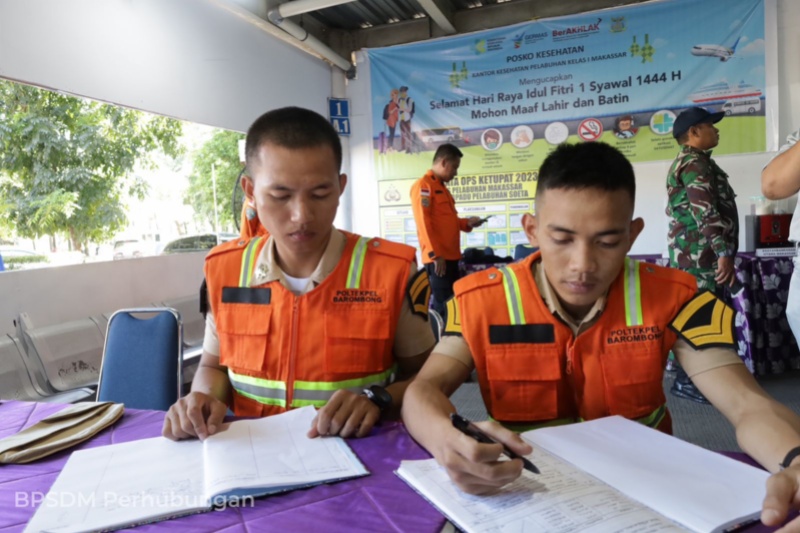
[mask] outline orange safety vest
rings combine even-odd
[[[305,405],[323,406],[338,389],[346,389],[358,392],[373,384],[387,385],[394,372],[393,342],[415,251],[412,247],[376,238],[371,239],[343,232],[347,237],[345,249],[337,266],[318,286],[304,295],[296,296],[277,281],[250,286],[257,257],[266,242],[265,237],[228,242],[213,249],[206,258],[205,269],[210,304],[215,318],[220,342],[220,363],[226,367],[234,391],[232,409],[237,416],[267,416]]]
[[[662,386],[664,365],[677,335],[667,327],[682,308],[697,292],[695,278],[683,272],[626,259],[625,266],[610,287],[605,308],[595,323],[577,336],[549,310],[538,290],[531,267],[541,256],[538,252],[504,268],[481,271],[458,281],[454,288],[463,335],[472,352],[484,401],[490,416],[514,429],[520,430],[617,415],[636,420],[670,433],[671,425]]]
[[[472,230],[466,218],[459,218],[452,195],[443,182],[434,176],[433,171],[428,171],[425,175],[414,183],[410,191],[413,210],[423,263],[432,263],[435,257],[441,257],[447,260],[457,260],[461,259],[460,236],[461,231],[468,232]]]

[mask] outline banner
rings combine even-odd
[[[382,236],[415,245],[416,236],[409,195],[411,184],[428,170],[436,147],[448,141],[464,151],[459,176],[449,184],[462,214],[494,215],[489,226],[463,236],[465,246],[492,246],[496,252],[512,253],[513,245],[521,242],[518,214],[532,209],[538,167],[549,152],[560,143],[601,141],[616,146],[633,162],[673,159],[679,148],[672,136],[673,120],[684,109],[695,105],[727,114],[718,125],[721,141],[714,154],[757,152],[766,150],[764,0],[668,0],[522,24],[494,30],[368,51],[371,75],[371,97],[375,174],[379,182]]]

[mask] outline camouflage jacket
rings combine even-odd
[[[738,249],[739,224],[734,192],[729,183],[727,174],[718,167],[711,157],[711,152],[706,152],[684,145],[668,172],[667,183],[668,201],[666,212],[670,219],[668,236],[671,266],[688,271],[701,278],[709,278],[713,284],[713,274],[717,257],[735,255]]]

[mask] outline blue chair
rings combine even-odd
[[[116,312],[109,319],[98,386],[97,401],[111,401],[125,404],[128,408],[159,410],[165,411],[180,398],[182,383],[182,325],[179,313],[171,308],[154,308],[123,309]]]
[[[514,260],[520,260],[537,251],[539,247],[534,247],[527,245],[522,244],[518,244],[515,248],[514,253]]]
[[[487,255],[494,255],[494,252],[492,248],[493,247],[487,246],[484,249],[484,254]]]

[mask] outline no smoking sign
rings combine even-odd
[[[603,127],[601,122],[597,119],[593,118],[582,120],[578,128],[578,134],[581,139],[587,142],[592,142],[597,140],[603,133]]]

